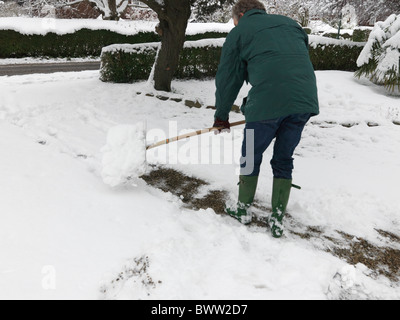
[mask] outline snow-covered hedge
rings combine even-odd
[[[142,32],[132,35],[126,35],[107,30],[96,30],[82,29],[73,33],[60,35],[52,32],[41,35],[26,35],[10,30],[0,30],[0,58],[44,57],[64,58],[73,57],[71,58],[93,56],[100,56],[102,48],[109,45],[117,43],[125,43],[132,44],[154,42],[161,40],[155,32]],[[208,32],[206,33],[196,34],[187,36],[187,40],[196,39],[201,39],[207,37],[216,37],[227,36],[223,33],[218,33]]]
[[[156,57],[157,48],[159,47],[159,42],[153,43],[131,45],[126,44],[120,45],[113,45],[103,48],[101,55],[101,60],[100,79],[105,82],[126,83],[130,83],[135,81],[147,79],[149,76]]]
[[[45,57],[57,57],[61,58],[72,57],[100,56],[103,47],[117,43],[127,43],[134,44],[160,41],[159,36],[154,32],[156,23],[144,21],[107,21],[87,19],[57,19],[35,18],[21,18],[0,18],[0,58]],[[213,23],[199,24],[193,23],[188,25],[187,34],[187,40],[194,40],[206,38],[217,38],[224,37],[232,29],[233,25]]]
[[[369,27],[357,27],[359,28],[355,28],[353,31],[352,41],[359,42],[367,42],[369,38],[369,36],[372,31],[373,30]]]
[[[133,35],[142,32],[154,32],[155,26],[159,23],[150,21],[130,20],[111,21],[105,20],[83,19],[64,19],[11,17],[0,19],[0,30],[12,30],[25,35],[44,35],[51,32],[59,35],[72,34],[81,29],[98,30],[107,30],[126,35]],[[210,32],[228,33],[234,27],[233,23],[189,23],[187,30],[187,35],[193,35],[201,33]]]
[[[125,35],[107,30],[96,30],[82,29],[73,33],[61,35],[51,32],[44,35],[27,35],[11,30],[0,30],[0,58],[46,57],[52,57],[57,58],[99,56],[103,47],[115,43],[141,43],[145,42],[158,41],[159,39],[158,34],[148,32],[148,33],[141,32],[134,35]]]
[[[148,79],[155,60],[157,50],[159,43],[148,43],[132,45],[127,44],[119,45],[113,45],[103,48],[101,58],[102,62],[101,73],[101,79],[106,82],[127,83]],[[187,41],[180,58],[180,62],[175,77],[179,79],[189,78],[200,79],[204,78],[215,77],[220,59],[221,50],[225,39],[221,38],[219,39],[207,39],[196,41]],[[355,43],[343,40],[338,40],[317,36],[310,36],[310,54],[311,60],[316,70],[333,70],[356,71],[356,60],[362,49],[364,43]]]
[[[128,45],[130,44],[113,45],[103,48],[101,56],[101,67],[100,78],[102,81],[119,83],[129,83],[141,80],[146,80],[149,76],[154,63],[157,51],[160,45],[159,43],[149,43],[145,44]],[[216,76],[221,51],[225,38],[219,39],[206,39],[194,41],[186,41],[182,52],[180,58],[178,69],[174,76],[179,79],[202,79]]]
[[[358,58],[357,63],[360,68],[356,73],[357,77],[365,76],[378,85],[383,85],[392,92],[396,91],[400,92],[400,15],[391,15],[388,19],[383,22],[377,22],[366,45]]]
[[[317,36],[309,36],[310,42],[310,57],[315,70],[331,70],[352,71],[356,71],[357,69],[356,61],[365,44],[361,42],[354,42],[346,40],[340,40]]]

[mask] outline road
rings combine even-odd
[[[46,63],[18,64],[0,65],[0,76],[6,76],[19,75],[41,73],[69,72],[75,71],[94,70],[100,70],[100,61],[91,61],[89,62],[78,62],[56,63]]]

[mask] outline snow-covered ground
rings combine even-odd
[[[109,130],[117,125],[147,122],[148,144],[156,137],[171,136],[182,131],[212,126],[214,110],[204,108],[214,104],[214,81],[177,81],[173,83],[174,93],[169,96],[200,101],[204,107],[188,109],[183,102],[165,101],[144,94],[153,91],[146,83],[128,84],[112,84],[100,82],[97,70],[76,73],[0,77],[0,147],[1,153],[0,182],[0,277],[0,299],[291,299],[361,298],[384,299],[400,299],[400,286],[381,276],[371,276],[371,271],[361,264],[353,266],[321,249],[316,244],[287,233],[286,237],[276,240],[263,228],[247,228],[229,217],[216,215],[212,209],[195,211],[184,208],[179,198],[149,186],[139,179],[136,186],[112,188],[102,182],[102,152]],[[336,234],[336,230],[363,238],[374,244],[400,249],[400,244],[383,238],[377,228],[400,236],[400,201],[398,195],[400,176],[400,127],[392,122],[400,122],[400,98],[386,96],[378,87],[367,82],[355,80],[351,72],[317,71],[321,111],[306,127],[302,142],[296,152],[294,182],[302,186],[302,191],[293,190],[288,210],[295,221],[303,225],[322,229],[327,236]],[[240,148],[242,133],[240,128],[227,135],[217,136],[211,135],[148,151],[148,163],[160,163],[208,181],[213,189],[225,189],[235,198],[237,193],[237,152]],[[269,163],[270,149],[266,154],[257,196],[259,202],[268,207],[271,190],[272,178]],[[222,144],[232,157],[224,155],[223,164],[218,164],[219,157],[211,156],[219,152]],[[249,88],[244,86],[238,98],[238,105]],[[241,114],[232,113],[231,120],[242,120]],[[201,158],[207,151],[210,156]]]

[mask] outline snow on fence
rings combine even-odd
[[[159,43],[149,43],[131,45],[127,44],[113,45],[103,48],[101,56],[102,65],[100,79],[105,82],[130,83],[148,79],[154,62]],[[195,41],[186,41],[181,56],[177,72],[175,74],[175,78],[180,79],[201,79],[215,77],[218,67],[222,48],[225,38],[218,39],[206,39]],[[355,43],[350,41],[333,39],[316,36],[310,36],[310,58],[316,70],[332,70],[355,71],[357,67],[356,61],[365,43]]]

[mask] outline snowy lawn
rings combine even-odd
[[[317,72],[321,111],[306,127],[301,144],[296,152],[294,182],[302,186],[302,190],[293,190],[288,210],[292,223],[284,238],[276,240],[264,228],[243,226],[231,218],[217,214],[211,209],[193,210],[184,207],[181,198],[148,185],[142,180],[135,181],[136,187],[111,188],[102,181],[102,151],[110,128],[122,124],[147,123],[148,143],[194,129],[211,127],[214,111],[205,107],[214,104],[214,81],[191,81],[173,82],[174,92],[164,95],[184,101],[162,100],[145,95],[154,91],[145,83],[128,85],[101,83],[97,70],[89,72],[0,77],[0,139],[1,159],[0,208],[0,275],[1,299],[290,299],[400,299],[399,270],[390,270],[391,279],[359,263],[354,266],[334,252],[335,243],[328,239],[342,239],[354,245],[366,241],[373,246],[400,251],[400,200],[398,195],[400,171],[400,98],[386,96],[377,86],[354,79],[352,72]],[[148,151],[148,163],[169,167],[209,182],[206,188],[226,190],[233,200],[237,194],[237,167],[243,127],[221,136],[209,135]],[[265,155],[260,185],[256,197],[259,204],[268,208],[272,184],[269,149]],[[204,107],[190,109],[183,104],[185,99],[198,100]],[[296,228],[311,231],[312,237],[302,237],[295,234]],[[238,98],[238,105],[249,88],[244,86]],[[238,121],[244,117],[232,112],[231,121]]]

